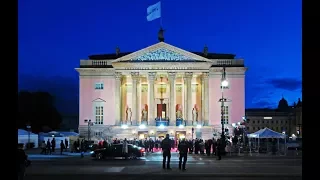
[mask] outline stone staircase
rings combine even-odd
[[[213,135],[213,132],[211,127],[203,127],[201,130],[202,134],[202,138],[203,140],[212,139]]]

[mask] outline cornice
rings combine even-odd
[[[237,75],[243,75],[241,76],[245,75],[245,71],[246,72],[248,68],[246,67],[226,67],[225,72],[226,70],[226,75],[228,76],[232,75],[230,76]],[[210,77],[214,77],[217,76],[221,77],[221,75],[223,71],[223,67],[212,67],[209,69],[209,73]]]
[[[115,69],[107,68],[75,68],[75,69],[79,74],[81,76],[109,76],[114,77],[115,73]]]
[[[212,63],[213,62],[115,62],[111,65],[117,70],[207,70],[211,67]]]

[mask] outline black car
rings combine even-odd
[[[109,146],[110,147],[95,150],[91,152],[91,157],[95,157],[95,158],[100,160],[103,159],[119,157],[124,157],[126,156],[122,153],[122,149],[123,145],[121,144],[113,144]],[[128,144],[128,158],[131,159],[136,159],[139,157],[143,157],[145,152],[143,148],[130,144]]]

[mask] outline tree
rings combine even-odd
[[[53,96],[46,92],[36,92],[20,91],[18,97],[18,106],[19,116],[18,120],[16,124],[17,128],[25,129],[27,125],[30,125],[33,132],[42,132],[44,127],[48,131],[49,129],[54,130],[59,128],[62,121],[62,117],[54,106],[54,100]]]

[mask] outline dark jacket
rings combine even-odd
[[[187,154],[188,152],[188,146],[187,142],[183,141],[179,143],[178,148],[180,154],[183,155]]]
[[[166,139],[163,139],[161,143],[161,147],[163,151],[169,151],[169,153],[172,147],[172,144],[170,139],[168,138],[164,138]]]

